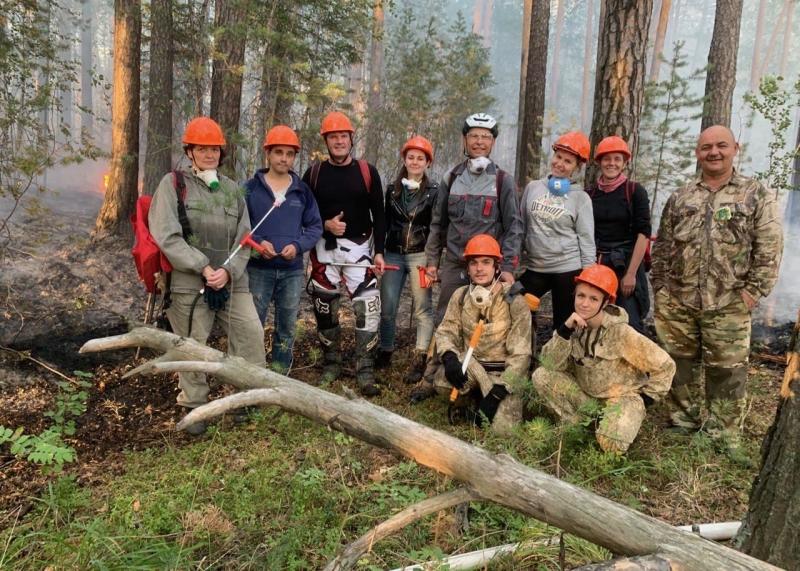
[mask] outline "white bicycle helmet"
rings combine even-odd
[[[483,128],[489,130],[496,139],[498,135],[498,128],[496,119],[490,115],[485,113],[476,113],[466,117],[462,130],[462,134],[466,135],[471,128]]]

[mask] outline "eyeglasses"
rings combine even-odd
[[[475,133],[470,133],[466,136],[469,141],[491,141],[495,138],[491,134]]]

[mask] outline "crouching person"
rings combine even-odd
[[[618,278],[612,269],[600,265],[595,265],[584,269],[576,279],[574,311],[549,342],[543,347],[540,359],[541,365],[532,376],[534,388],[547,407],[565,423],[576,423],[580,420],[579,409],[592,399],[597,399],[602,407],[602,415],[596,431],[596,438],[602,450],[609,452],[624,453],[635,439],[645,416],[646,404],[659,400],[668,393],[675,370],[675,362],[660,347],[628,325],[628,316],[622,308],[615,306]]]
[[[491,423],[494,430],[504,433],[522,421],[522,386],[527,380],[527,373],[531,355],[530,343],[531,329],[530,311],[522,295],[507,296],[511,285],[499,281],[502,257],[499,243],[489,235],[483,234],[471,238],[465,247],[464,254],[470,284],[456,290],[449,302],[443,319],[435,334],[437,351],[444,366],[439,368],[430,391],[450,395],[454,388],[459,392],[454,407],[465,406],[472,407],[469,415],[479,427],[485,422]],[[465,357],[468,361],[467,371],[461,372]],[[476,328],[483,330],[475,335]]]

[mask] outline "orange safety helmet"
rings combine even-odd
[[[487,234],[479,234],[471,238],[467,243],[465,247],[463,257],[466,259],[471,257],[484,256],[492,257],[498,261],[502,261],[502,255],[500,246],[496,239]]]
[[[344,114],[338,111],[334,111],[327,114],[322,120],[320,130],[320,135],[324,137],[326,134],[334,132],[348,132],[352,135],[354,133],[354,129],[348,117]]]
[[[182,141],[186,145],[222,146],[226,146],[226,141],[220,125],[212,119],[208,117],[196,117],[187,124]]]
[[[572,131],[560,136],[553,145],[553,150],[562,150],[577,156],[582,162],[587,162],[590,157],[590,149],[591,145],[589,140],[586,135],[579,131]]]
[[[599,264],[595,264],[582,270],[580,274],[574,278],[575,284],[584,283],[592,286],[604,292],[609,298],[612,305],[616,300],[616,295],[619,284],[616,273],[609,267]]]
[[[627,160],[630,160],[632,155],[625,140],[618,136],[610,136],[601,140],[601,142],[596,146],[594,160],[599,161],[602,156],[606,154],[615,152],[623,154]]]
[[[300,141],[295,131],[286,125],[278,125],[271,128],[266,134],[263,145],[264,150],[269,148],[269,147],[282,145],[292,147],[297,151],[300,151]]]
[[[433,162],[434,155],[432,143],[424,137],[420,136],[413,136],[404,144],[401,150],[401,156],[404,157],[407,151],[413,149],[423,152],[426,156],[429,162]]]

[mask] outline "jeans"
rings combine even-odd
[[[257,313],[262,325],[266,323],[270,302],[274,300],[275,306],[275,313],[272,352],[272,364],[280,372],[286,373],[292,366],[292,351],[294,340],[296,323],[305,272],[301,269],[293,270],[283,270],[248,266],[250,289],[252,293]]]
[[[414,311],[417,323],[416,342],[417,351],[426,352],[433,334],[434,324],[432,305],[432,288],[421,288],[417,266],[426,266],[426,258],[424,252],[405,254],[386,252],[384,258],[387,264],[398,265],[400,269],[386,272],[383,276],[380,284],[381,306],[380,331],[380,348],[384,351],[393,351],[395,347],[396,319],[401,295],[407,276],[410,275],[410,288],[414,305]]]

